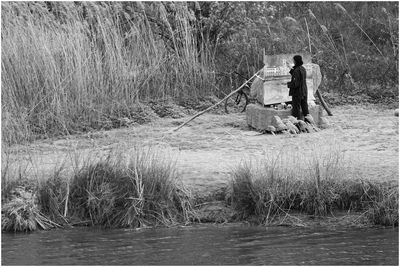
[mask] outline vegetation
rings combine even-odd
[[[173,164],[154,149],[137,148],[129,154],[116,154],[112,153],[101,159],[88,159],[73,172],[71,180],[63,176],[65,172],[60,168],[55,171],[52,176],[46,180],[40,181],[20,180],[14,181],[8,178],[8,186],[2,188],[2,195],[8,196],[3,199],[2,212],[2,226],[5,231],[32,231],[38,228],[45,229],[62,224],[66,225],[84,222],[89,225],[98,225],[106,227],[125,227],[168,226],[188,222],[192,216],[191,195],[180,182]]]
[[[307,2],[296,3],[260,2],[34,2],[2,2],[2,43],[2,141],[9,144],[32,140],[36,138],[120,126],[119,120],[125,118],[142,123],[155,112],[144,103],[172,98],[175,103],[186,106],[207,96],[221,97],[242,83],[242,76],[250,76],[263,65],[262,59],[263,49],[266,54],[311,51],[314,61],[320,65],[325,78],[322,87],[322,91],[346,96],[353,95],[376,103],[388,99],[398,103],[398,2],[367,2],[329,3]]]
[[[261,50],[265,49],[267,55],[280,53],[305,52],[311,52],[313,61],[321,66],[321,70],[324,77],[321,87],[322,91],[347,96],[361,96],[373,102],[387,98],[398,100],[398,30],[398,5],[391,2],[351,2],[329,3],[307,2],[289,3],[239,2],[235,3],[226,2],[222,3],[203,3],[201,8],[213,10],[209,20],[210,27],[215,30],[217,37],[221,35],[217,52],[222,55],[216,59],[217,68],[229,73],[235,70],[249,77],[257,70],[263,66]]]
[[[76,4],[72,2],[56,2],[47,4],[43,2],[2,3],[2,104],[3,140],[10,143],[32,139],[35,135],[48,136],[56,134],[68,134],[93,128],[101,128],[104,122],[116,117],[134,117],[139,112],[146,114],[139,102],[149,100],[164,98],[168,96],[182,101],[187,98],[195,98],[212,93],[213,75],[208,67],[213,65],[205,42],[199,43],[194,36],[188,12],[183,6],[177,4],[174,14],[174,25],[170,25],[169,15],[162,4],[147,4],[146,9],[157,17],[157,22],[164,24],[163,33],[171,37],[167,41],[159,37],[158,30],[151,25],[152,17],[140,9],[145,8],[139,3],[98,3],[84,2]]]
[[[305,168],[299,162],[300,154],[284,154],[272,159],[268,159],[257,164],[247,162],[242,164],[234,171],[231,188],[229,194],[231,203],[238,213],[240,219],[247,219],[254,215],[261,224],[269,224],[289,215],[294,212],[303,212],[316,216],[326,216],[336,211],[360,212],[374,224],[392,226],[398,226],[398,184],[359,179],[351,177],[341,158],[339,153],[330,153],[322,157],[315,157],[314,161]]]
[[[204,109],[234,89],[263,66],[263,54],[311,52],[313,61],[320,65],[324,77],[321,88],[330,103],[348,103],[371,102],[398,105],[398,2],[354,2],[338,3],[298,2],[1,2],[1,15],[2,148],[14,144],[59,135],[67,135],[94,129],[108,129],[134,123],[146,123],[157,117],[180,117],[190,108]],[[178,181],[175,167],[156,151],[140,149],[129,155],[114,154],[98,159],[87,159],[83,164],[75,166],[72,173],[61,167],[55,170],[50,177],[26,177],[23,166],[17,166],[11,173],[10,166],[7,155],[2,158],[2,230],[23,231],[52,228],[77,222],[110,227],[139,227],[147,225],[173,225],[196,217],[191,206],[193,199],[190,194]],[[396,186],[347,177],[339,156],[332,155],[326,159],[317,158],[306,168],[294,159],[277,158],[260,165],[244,164],[235,171],[230,195],[231,203],[238,211],[241,218],[258,215],[262,224],[293,211],[325,216],[337,209],[361,211],[373,224],[398,225],[398,191]]]
[[[394,225],[398,226],[398,217],[399,197],[398,186],[394,185],[390,186],[386,185],[374,185],[378,187],[373,196],[369,196],[372,200],[370,201],[368,210],[366,215],[370,221],[377,225],[384,225],[388,226],[390,225]]]
[[[51,175],[41,179],[29,179],[23,175],[19,178],[12,179],[10,172],[3,172],[2,199],[2,231],[28,231],[73,225],[95,225],[114,228],[121,227],[170,226],[198,221],[213,221],[249,220],[266,225],[284,221],[288,217],[293,218],[299,213],[323,218],[338,211],[357,212],[363,220],[375,225],[398,226],[398,181],[384,182],[353,178],[350,168],[344,164],[341,154],[332,150],[325,154],[314,153],[315,157],[311,162],[299,162],[299,152],[283,151],[279,156],[266,158],[261,162],[244,162],[233,173],[232,183],[228,191],[219,191],[210,198],[204,199],[202,195],[189,192],[180,181],[173,163],[156,149],[152,148],[137,147],[129,153],[113,152],[106,155],[88,157],[70,172],[62,167],[56,168]],[[216,203],[223,199],[227,200],[228,207],[221,208],[221,213],[212,208],[209,213],[204,207],[211,203]]]
[[[151,150],[141,150],[130,156],[127,163],[120,154],[95,163],[91,163],[85,166],[76,173],[71,181],[70,190],[70,208],[73,216],[90,220],[93,225],[98,225],[124,227],[140,227],[148,225],[170,225],[175,223],[188,221],[191,210],[189,194],[183,187],[178,184],[176,173],[171,163],[161,158]]]
[[[50,220],[45,216],[41,212],[38,207],[35,196],[28,192],[26,192],[24,188],[15,188],[13,193],[13,197],[9,201],[2,205],[2,231],[12,231],[16,232],[21,231],[32,231],[38,229],[47,230],[55,227],[59,227],[59,225]]]

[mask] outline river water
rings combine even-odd
[[[108,230],[92,228],[77,228],[65,230],[39,231],[31,233],[2,234],[2,265],[8,265],[251,265],[389,265],[398,265],[399,261],[398,234],[398,229],[338,229],[316,228],[262,227],[231,225],[227,226],[207,225],[200,225],[187,227],[148,229],[135,230],[131,229],[116,229]]]

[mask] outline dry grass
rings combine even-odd
[[[125,227],[170,226],[179,223],[187,223],[197,217],[192,207],[195,202],[191,194],[182,184],[177,174],[175,166],[166,154],[154,148],[137,147],[127,153],[118,152],[120,149],[105,155],[96,154],[85,158],[76,157],[72,172],[68,172],[63,166],[55,168],[50,177],[28,179],[26,172],[21,169],[17,172],[7,172],[7,161],[3,164],[2,183],[2,225],[4,231],[29,231],[49,228],[78,223],[108,227]],[[393,226],[398,226],[398,183],[359,179],[355,177],[343,159],[343,155],[335,150],[322,152],[312,151],[313,159],[301,152],[282,150],[278,156],[267,157],[262,160],[242,163],[233,173],[233,180],[227,195],[223,194],[222,198],[228,198],[237,215],[235,219],[244,220],[255,219],[262,224],[268,224],[280,222],[299,212],[319,217],[328,216],[338,211],[359,212],[364,219],[374,224]],[[19,173],[19,177],[12,179],[12,173]]]
[[[383,183],[376,181],[353,178],[349,169],[345,167],[342,155],[338,152],[330,151],[324,155],[317,153],[309,164],[305,162],[302,153],[284,152],[273,158],[267,158],[257,163],[251,162],[244,162],[233,172],[233,176],[230,193],[229,194],[232,206],[238,211],[241,219],[246,219],[252,216],[258,218],[259,223],[268,224],[288,215],[292,212],[303,212],[316,216],[326,216],[338,210],[364,212],[363,214],[374,224],[398,226],[398,184]]]
[[[40,208],[36,200],[36,196],[31,192],[27,191],[27,189],[23,187],[16,187],[9,193],[12,193],[12,197],[7,201],[2,203],[2,231],[24,232],[33,231],[37,229],[47,230],[55,227],[59,227],[59,225],[50,220],[44,215],[41,213]]]
[[[399,192],[398,185],[391,185],[386,184],[384,185],[377,185],[378,187],[376,194],[373,196],[373,200],[371,201],[368,209],[366,215],[369,220],[375,224],[379,225],[392,226],[398,226],[399,218],[398,212],[399,204]]]
[[[2,149],[2,172],[1,177],[2,185],[1,189],[2,197],[2,230],[18,232],[23,231],[33,231],[39,229],[46,230],[59,227],[65,223],[65,219],[59,214],[54,212],[57,210],[54,207],[56,198],[60,198],[64,196],[59,193],[64,188],[59,184],[55,184],[54,181],[63,182],[60,178],[63,167],[59,167],[54,170],[53,176],[49,178],[32,170],[35,166],[30,162],[21,163],[23,158],[10,160],[9,153],[6,149]]]
[[[83,2],[78,5],[72,2],[53,2],[53,12],[49,11],[45,2],[2,2],[2,9],[2,141],[13,143],[60,134],[68,134],[93,128],[99,128],[105,123],[116,117],[134,117],[140,108],[139,101],[163,99],[169,96],[179,100],[207,95],[213,90],[214,75],[212,71],[213,63],[210,56],[211,52],[197,36],[197,32],[190,23],[190,14],[183,4],[175,4],[176,13],[174,18],[167,18],[164,3],[159,2],[145,7],[156,14],[157,25],[165,30],[162,34],[170,36],[169,41],[161,36],[157,28],[141,10],[142,5],[131,3],[105,3]]]
[[[170,226],[179,223],[188,223],[193,216],[191,193],[184,187],[178,176],[174,163],[157,149],[138,146],[127,152],[118,152],[114,151],[102,156],[98,154],[82,159],[76,155],[76,163],[72,171],[67,171],[62,165],[54,170],[51,175],[41,179],[32,178],[10,179],[9,174],[4,172],[2,192],[3,194],[2,211],[3,230],[10,231],[32,231],[38,228],[45,229],[61,224],[66,225],[83,222],[87,222],[91,225],[98,225],[106,227],[133,227],[156,226]]]
[[[178,181],[176,171],[172,163],[159,155],[155,150],[142,148],[134,151],[128,155],[117,154],[98,161],[85,164],[75,175],[71,181],[70,192],[70,209],[75,217],[90,220],[93,225],[103,225],[109,227],[140,227],[148,225],[170,225],[180,222],[187,222],[191,211],[190,200],[190,195]]]
[[[66,217],[65,211],[69,211],[66,209],[66,205],[68,205],[67,199],[68,195],[69,178],[63,175],[63,167],[55,169],[51,176],[45,180],[39,180],[37,186],[37,197],[38,201],[41,211],[48,216],[51,220],[61,224],[67,223],[65,216]]]

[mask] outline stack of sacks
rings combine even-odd
[[[309,133],[316,132],[320,130],[317,126],[312,116],[309,114],[303,120],[299,120],[292,116],[282,120],[279,116],[274,116],[272,120],[272,125],[267,126],[266,131],[272,133],[277,132],[290,133],[290,134]],[[329,127],[329,123],[326,118],[323,118],[321,126],[324,129]]]

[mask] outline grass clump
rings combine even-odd
[[[50,219],[58,223],[63,224],[67,222],[66,215],[65,213],[66,209],[68,193],[68,178],[62,175],[63,167],[59,168],[55,170],[51,177],[44,181],[39,181],[37,188],[37,197],[41,212],[46,215]]]
[[[2,206],[2,231],[12,231],[16,232],[23,231],[32,231],[37,229],[36,217],[39,213],[37,207],[31,199],[18,198],[14,198],[14,199]]]
[[[47,230],[51,228],[58,227],[59,225],[50,220],[45,216],[41,213],[35,194],[26,190],[24,187],[18,187],[11,191],[12,196],[7,202],[2,205],[2,231],[24,232],[33,231],[39,229]]]
[[[3,153],[2,156],[1,190],[2,196],[2,214],[1,218],[2,224],[2,231],[19,232],[27,232],[39,229],[46,230],[57,227],[61,227],[52,218],[48,216],[49,212],[43,208],[41,199],[42,199],[41,183],[34,179],[29,179],[27,173],[28,166],[21,165],[18,160],[11,160],[8,153]]]
[[[375,194],[375,199],[371,202],[367,211],[366,215],[369,220],[375,224],[379,225],[390,226],[398,226],[399,218],[398,212],[399,202],[398,186],[379,185],[379,189],[376,195]]]
[[[254,164],[250,162],[245,162],[238,166],[233,173],[230,196],[232,206],[238,211],[238,219],[244,219],[252,217],[256,217],[259,223],[267,224],[273,221],[283,213],[287,212],[296,206],[302,205],[300,197],[301,190],[299,190],[301,183],[300,179],[293,179],[291,173],[277,167],[278,161]]]
[[[350,176],[344,165],[343,158],[338,152],[330,152],[324,156],[318,155],[306,166],[300,166],[299,161],[299,155],[293,154],[281,154],[275,157],[269,158],[255,164],[251,162],[244,162],[234,170],[229,194],[232,206],[238,213],[238,219],[246,219],[255,218],[260,224],[268,224],[289,216],[291,212],[300,212],[315,216],[326,216],[336,211],[355,211],[359,212],[372,223],[377,225],[398,226],[398,185],[390,185],[381,182],[358,179]]]
[[[73,225],[97,225],[107,227],[134,227],[157,226],[169,226],[181,223],[187,223],[193,217],[192,200],[190,193],[179,180],[174,164],[156,149],[150,148],[137,147],[129,152],[113,152],[96,158],[89,156],[81,162],[77,157],[75,163],[70,170],[64,164],[56,168],[43,178],[31,177],[26,173],[20,173],[21,177],[16,179],[15,173],[4,169],[2,173],[2,231],[28,231]]]
[[[176,172],[172,163],[159,156],[156,151],[149,149],[139,149],[128,155],[111,155],[96,162],[87,163],[71,178],[69,208],[74,216],[84,220],[89,220],[92,225],[101,225],[107,227],[134,227],[170,225],[180,222],[188,222],[191,211],[190,197],[188,193],[178,181]]]

